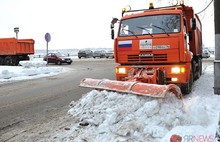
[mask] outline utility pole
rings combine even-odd
[[[220,15],[219,17],[220,13],[220,8],[219,10],[220,4],[220,0],[214,0],[214,15],[215,31],[215,52],[214,69],[214,93],[220,95]]]

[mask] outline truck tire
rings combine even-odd
[[[194,80],[195,80],[199,79],[202,73],[202,62],[201,58],[197,58],[197,59],[193,61],[193,68]]]
[[[4,65],[4,60],[1,56],[0,59],[0,65]]]
[[[197,64],[195,60],[193,59],[191,63],[192,65],[192,72],[194,76],[193,77],[193,81],[197,80],[197,75],[196,64]]]
[[[12,65],[12,57],[11,56],[7,56],[4,60],[4,64],[6,65],[10,65],[8,66]]]
[[[12,64],[10,65],[15,66],[16,66],[20,63],[19,62],[17,57],[12,57]]]
[[[25,60],[30,60],[30,58],[31,57],[27,56],[26,55]]]
[[[199,62],[199,74],[201,77],[202,73],[202,59],[200,57]]]

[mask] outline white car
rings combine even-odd
[[[93,54],[93,58],[99,57],[100,58],[104,58],[105,56],[106,51],[102,50],[100,51],[94,51]]]
[[[107,51],[105,55],[106,58],[114,58],[114,51],[112,50],[108,51]]]
[[[202,55],[203,58],[209,58],[210,56],[210,52],[207,50],[203,50]]]

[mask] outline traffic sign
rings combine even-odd
[[[51,35],[48,33],[46,33],[45,36],[45,40],[48,42],[50,42],[51,38]]]

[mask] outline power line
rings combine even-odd
[[[214,0],[210,0],[212,1],[201,11],[195,14],[199,14],[205,11],[211,4]]]

